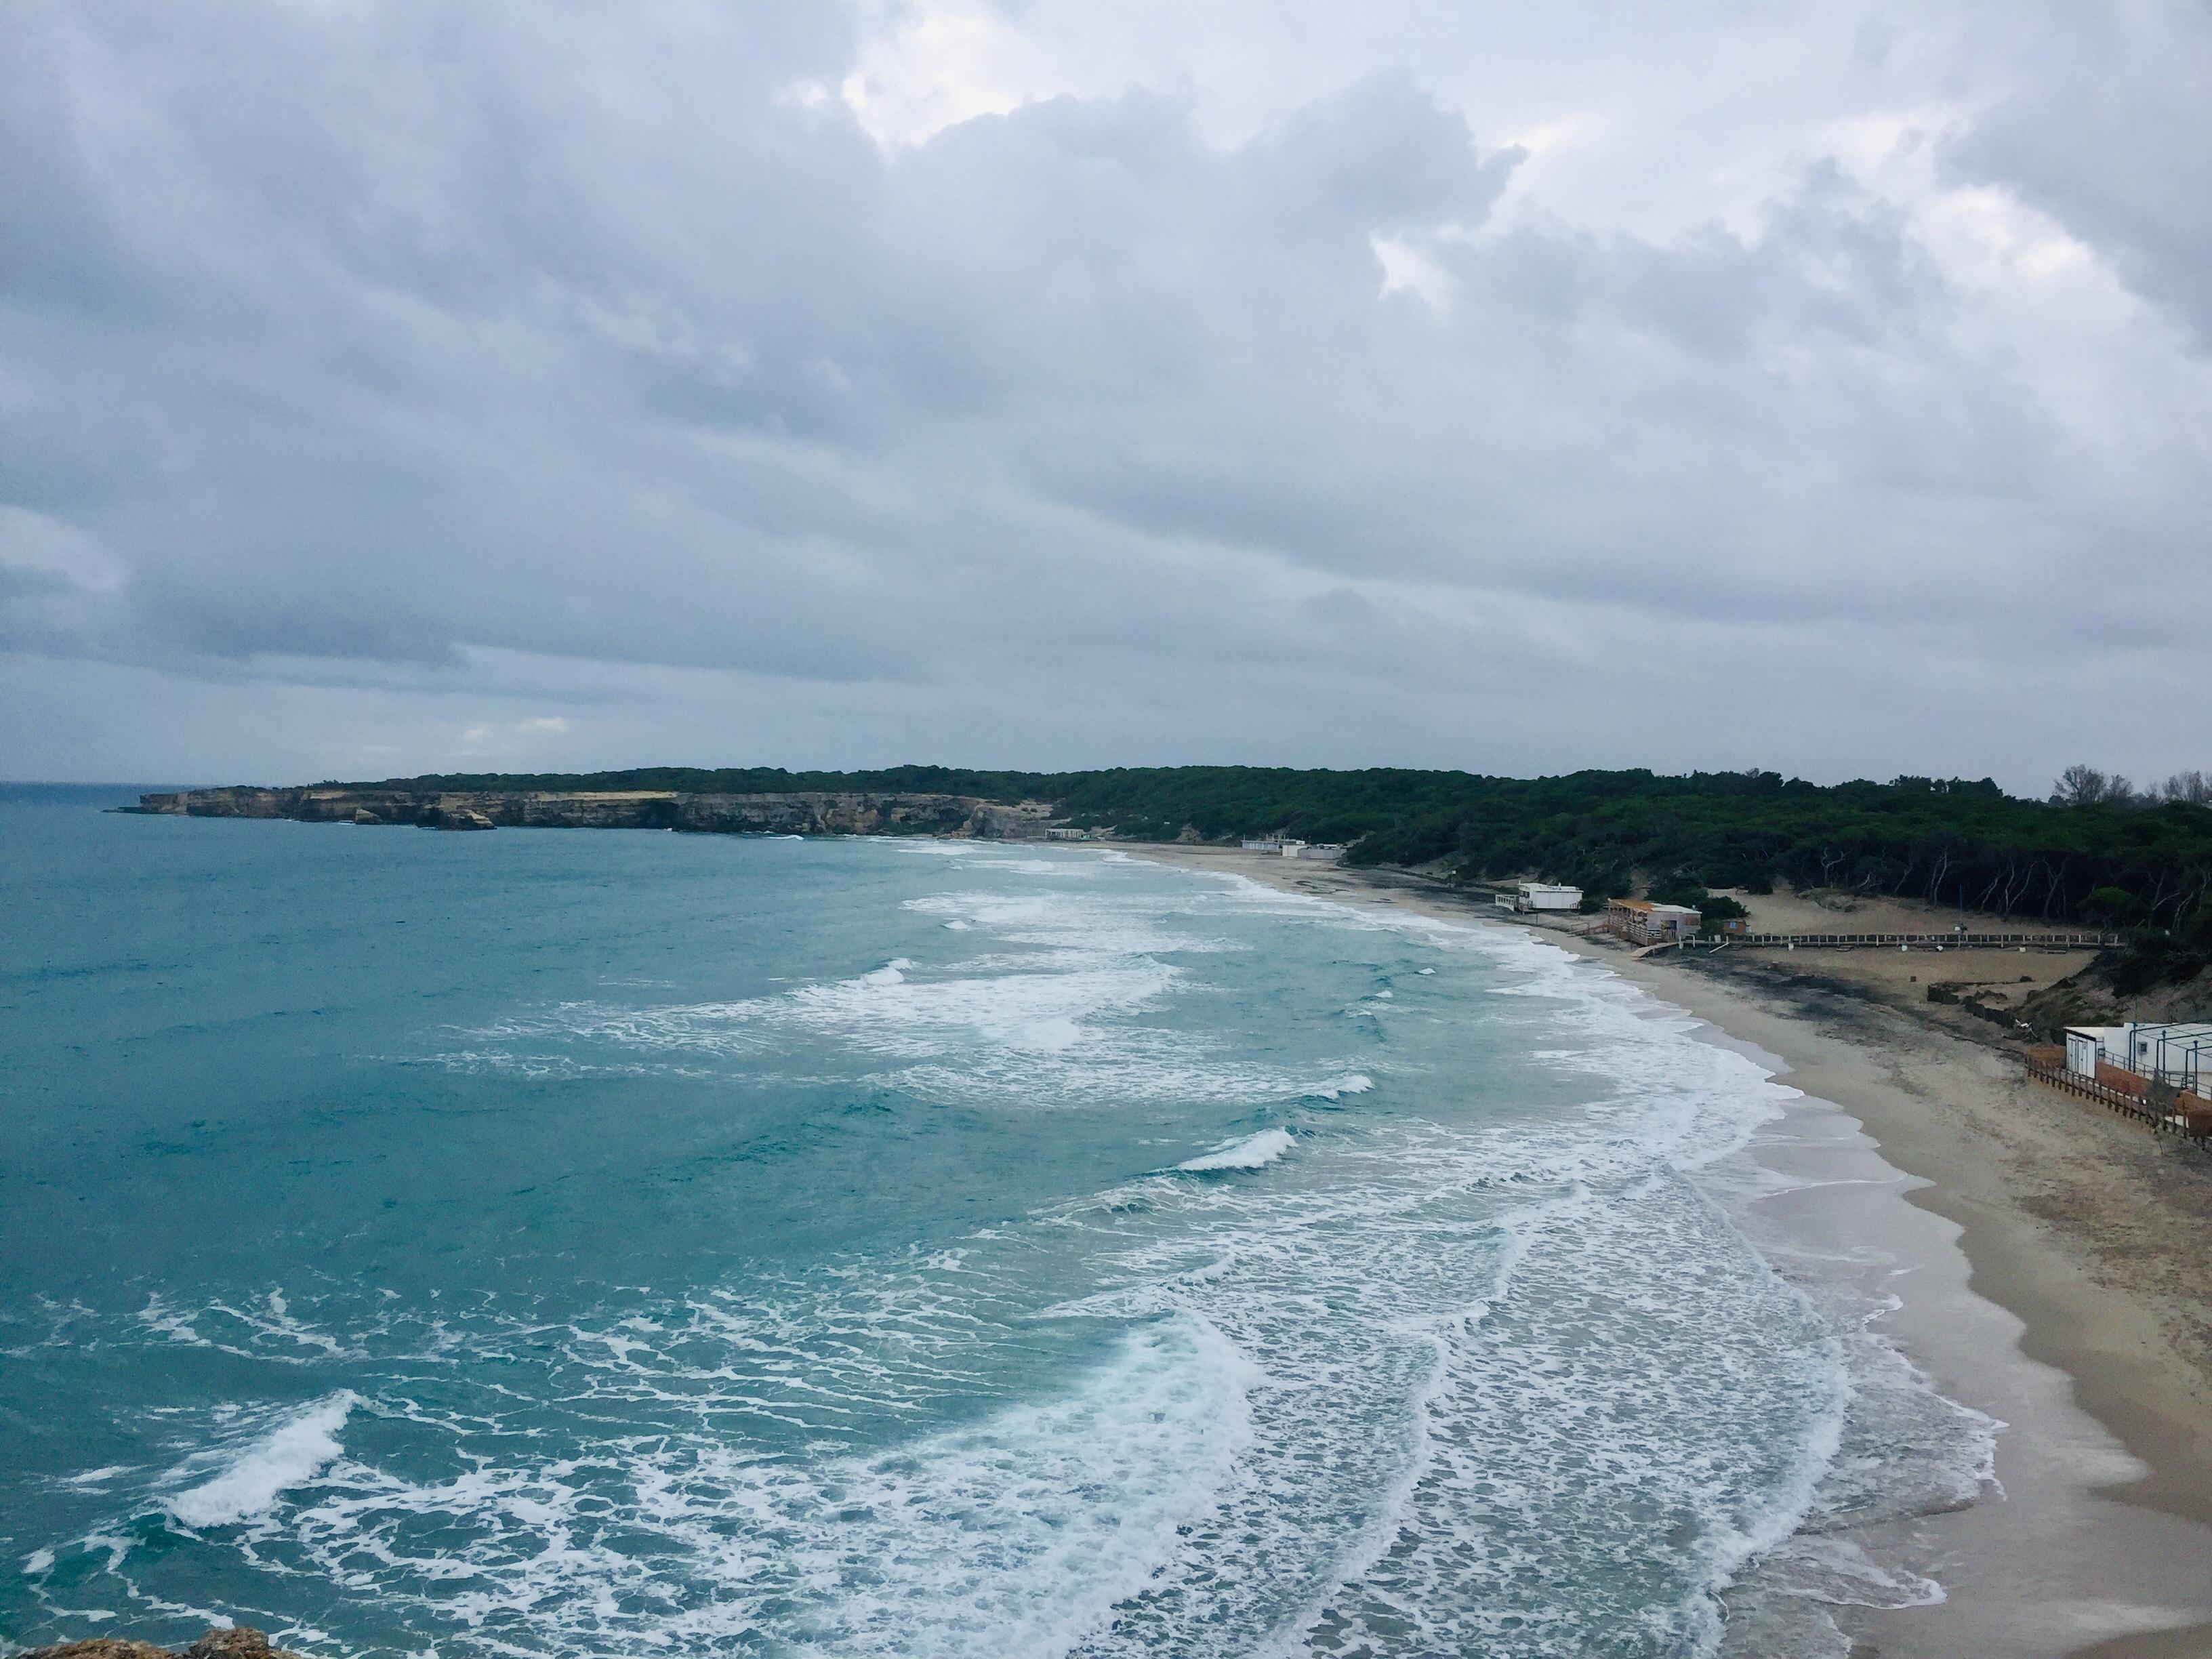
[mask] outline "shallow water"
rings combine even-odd
[[[230,1617],[325,1653],[1345,1654],[1677,1655],[1717,1647],[1723,1587],[1760,1559],[1827,1583],[1800,1522],[1974,1481],[1976,1431],[1802,1273],[1778,1277],[1711,1195],[1711,1175],[1787,1098],[1759,1069],[1613,978],[1511,933],[1397,922],[1088,850],[545,831],[479,835],[100,816],[80,794],[0,797],[0,1633],[25,1644],[112,1622],[160,1637]]]

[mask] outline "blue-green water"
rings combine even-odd
[[[216,1617],[259,1625],[319,1653],[1093,1655],[1698,1653],[1717,1640],[1717,1589],[1802,1517],[1838,1446],[1847,1386],[1836,1335],[1689,1179],[1776,1111],[1765,1076],[1600,972],[1504,931],[1406,925],[1091,850],[548,831],[471,835],[101,815],[82,792],[0,794],[0,1636],[20,1644],[112,1628],[182,1638]]]

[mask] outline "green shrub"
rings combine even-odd
[[[2083,901],[2081,908],[2086,918],[2102,926],[2118,927],[2134,927],[2144,920],[2144,907],[2134,896],[2124,889],[2114,885],[2104,885],[2091,891]]]
[[[2163,929],[2140,928],[2129,932],[2114,963],[2111,976],[2113,990],[2123,998],[2134,996],[2161,984],[2178,982],[2191,978],[2205,965],[2205,957]]]
[[[2212,957],[2212,902],[2203,904],[2181,922],[2175,931],[2176,936],[2185,945],[2200,954]]]

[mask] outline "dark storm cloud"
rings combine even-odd
[[[1931,251],[1924,215],[1812,147],[1783,167],[1753,216],[1645,236],[1500,207],[1530,154],[1401,67],[1351,75],[1223,143],[1187,88],[1047,97],[884,146],[836,94],[871,19],[825,9],[267,5],[223,9],[20,7],[0,33],[0,643],[46,665],[48,707],[94,710],[150,672],[181,702],[258,683],[311,726],[351,686],[343,738],[259,743],[224,692],[201,698],[235,757],[434,751],[426,709],[498,705],[577,763],[625,761],[654,723],[726,758],[1078,763],[1212,756],[1553,766],[1599,760],[1942,770],[1920,735],[1940,695],[1966,770],[2045,764],[2002,712],[2033,685],[2018,642],[2045,639],[2044,677],[2098,673],[2099,640],[2131,640],[2136,692],[2179,685],[2206,592],[2202,431],[2085,433],[2065,388],[1980,323],[1990,303]],[[2112,260],[2148,304],[2200,323],[2203,201],[2092,187],[2123,149],[2113,131],[2075,153],[2036,115],[2075,85],[2029,31],[2012,41],[2016,79],[1943,149],[1948,175],[2011,188]],[[2106,64],[2167,96],[2151,15]],[[2176,601],[2148,619],[2113,578],[2160,580]],[[1850,73],[1899,55],[1857,34]],[[1733,685],[1684,654],[1735,653]],[[587,704],[599,726],[523,717]]]

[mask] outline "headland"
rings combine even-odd
[[[585,790],[412,787],[403,785],[320,785],[290,787],[236,787],[149,793],[120,811],[155,816],[284,820],[367,826],[403,825],[453,830],[528,828],[662,830],[709,834],[923,835],[957,837],[1021,838],[1050,814],[1042,802],[1005,802],[952,793],[892,791],[702,792],[667,789]]]

